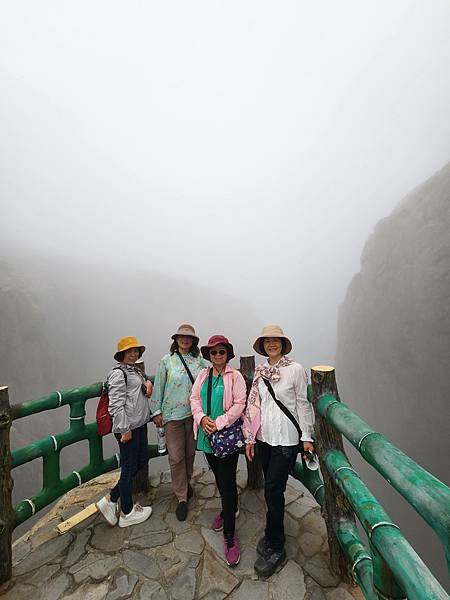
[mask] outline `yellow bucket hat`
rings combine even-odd
[[[114,355],[115,360],[119,361],[123,358],[122,353],[129,349],[134,348],[139,348],[139,358],[145,350],[145,346],[141,345],[138,341],[136,337],[132,336],[128,336],[120,339],[117,344],[117,351]]]

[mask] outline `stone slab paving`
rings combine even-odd
[[[241,544],[241,562],[234,569],[229,568],[223,560],[223,535],[211,530],[211,523],[221,503],[211,471],[196,468],[194,472],[194,496],[189,503],[188,519],[181,523],[175,517],[176,500],[173,495],[169,471],[152,474],[150,496],[137,498],[143,505],[152,504],[154,513],[145,523],[129,528],[110,527],[97,513],[62,536],[57,533],[56,525],[103,495],[117,481],[117,473],[104,475],[68,493],[24,536],[13,545],[13,579],[0,588],[0,600],[122,600],[128,598],[140,600],[220,600],[227,598],[234,600],[363,600],[358,588],[340,583],[330,570],[326,539],[326,529],[317,504],[295,487],[289,486],[286,493],[286,516],[285,520],[287,560],[269,580],[259,580],[254,571],[255,546],[264,529],[265,511],[263,491],[246,490],[246,472],[238,471],[240,516],[237,520],[237,529]]]

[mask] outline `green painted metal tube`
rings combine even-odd
[[[333,395],[325,395],[319,400],[318,409],[321,415],[325,417],[329,423],[344,435],[361,454],[415,509],[433,529],[439,537],[444,545],[448,564],[450,568],[450,488],[431,474],[392,444],[385,436],[376,432],[366,423],[351,411],[347,405],[337,401]]]
[[[369,536],[371,542],[389,566],[397,582],[405,593],[409,600],[448,600],[448,595],[404,537],[399,528],[395,525],[374,496],[361,480],[342,452],[335,450],[329,450],[323,458],[325,466],[339,487],[343,491],[350,502],[363,527]]]
[[[18,404],[12,405],[11,410],[12,410],[13,420],[21,418],[47,410],[58,408],[59,406],[70,405],[78,401],[83,401],[100,396],[102,387],[102,383],[100,382],[87,386],[59,392],[55,392],[37,399]]]
[[[353,522],[345,520],[341,520],[336,527],[335,532],[341,546],[352,564],[352,569],[355,577],[363,593],[366,600],[378,600],[378,596],[375,591],[373,584],[373,575],[372,560],[369,552],[363,543],[359,535],[358,530]]]
[[[320,470],[311,470],[305,467],[301,460],[294,465],[292,475],[306,487],[318,503],[322,506],[324,501],[324,485],[320,474]]]

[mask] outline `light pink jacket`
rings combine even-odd
[[[223,373],[224,392],[223,399],[223,404],[224,414],[215,419],[217,429],[220,430],[233,424],[237,419],[241,417],[245,407],[246,397],[246,387],[244,379],[240,372],[228,365],[227,365]],[[193,385],[190,400],[192,413],[194,421],[193,426],[195,440],[196,439],[201,420],[206,415],[203,411],[200,393],[203,384],[208,377],[209,372],[209,368],[203,368],[197,377]]]

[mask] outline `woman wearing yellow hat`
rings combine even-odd
[[[245,413],[243,427],[246,444],[246,456],[251,461],[254,456],[254,444],[257,443],[265,480],[264,494],[267,506],[265,535],[257,544],[258,557],[254,566],[258,576],[269,577],[286,557],[284,529],[283,525],[285,500],[284,495],[289,473],[295,462],[300,447],[303,452],[314,452],[312,441],[314,421],[314,413],[311,405],[307,399],[307,375],[304,367],[286,356],[292,350],[292,345],[279,325],[270,325],[263,328],[262,332],[253,345],[254,351],[268,358],[266,363],[257,366],[249,396]]]
[[[97,507],[111,526],[118,522],[119,527],[125,527],[142,522],[149,518],[152,512],[151,506],[142,507],[138,504],[133,504],[132,494],[133,478],[136,473],[148,463],[148,447],[146,425],[150,419],[150,412],[148,400],[152,392],[152,385],[135,365],[136,361],[141,357],[145,349],[134,336],[129,336],[119,340],[114,357],[117,363],[108,375],[107,380],[109,404],[108,409],[112,419],[112,430],[119,444],[121,472],[119,480],[115,487],[111,490],[109,497],[104,497],[97,503]],[[118,503],[119,497],[121,503],[119,516]]]

